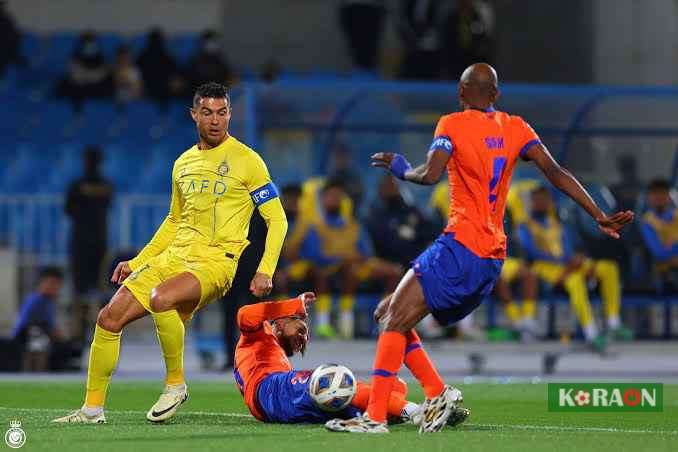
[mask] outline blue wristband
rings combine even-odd
[[[389,168],[393,175],[399,179],[404,180],[406,172],[412,169],[411,165],[403,155],[395,153]]]

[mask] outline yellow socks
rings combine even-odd
[[[536,299],[524,299],[522,307],[522,317],[526,319],[533,319],[536,314]]]
[[[589,341],[593,340],[598,333],[596,328],[592,311],[588,295],[588,291],[585,279],[582,272],[574,272],[567,277],[564,282],[564,286],[570,298],[570,302],[574,312],[584,332],[585,337]]]
[[[520,310],[516,303],[511,301],[505,305],[505,313],[512,325],[517,325],[520,320],[521,316],[520,314]]]
[[[113,372],[117,364],[119,355],[121,332],[115,333],[105,330],[96,324],[94,336],[90,349],[87,383],[86,388],[85,406],[90,407],[103,407],[106,397],[107,389]]]
[[[610,327],[614,329],[621,326],[620,317],[620,304],[621,292],[619,270],[617,263],[613,261],[605,260],[601,260],[596,262],[594,270],[595,274],[599,281],[600,287],[600,293],[603,304],[604,313]]]
[[[322,326],[329,325],[330,321],[330,314],[332,302],[331,294],[319,294],[317,300],[315,304],[315,311],[316,321],[318,326]]]
[[[166,367],[166,385],[184,384],[183,359],[185,329],[184,324],[176,310],[157,313],[151,313],[156,326],[157,335],[160,343]]]
[[[348,339],[353,338],[354,334],[354,314],[353,309],[355,302],[355,296],[348,294],[342,294],[339,299],[340,316],[339,321],[339,329],[342,337]]]

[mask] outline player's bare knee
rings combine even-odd
[[[150,307],[153,312],[163,312],[169,310],[170,308],[168,301],[168,299],[163,292],[155,288],[151,292],[150,300],[149,301]]]
[[[409,325],[409,317],[406,310],[396,308],[392,310],[391,305],[383,319],[383,331],[390,331],[399,332],[404,334],[412,328],[412,325]]]
[[[121,319],[117,319],[109,305],[108,305],[99,310],[97,318],[97,325],[105,330],[110,332],[117,333],[121,331],[124,326]]]

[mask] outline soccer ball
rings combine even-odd
[[[310,378],[309,391],[311,397],[319,408],[324,411],[333,412],[337,412],[349,405],[355,395],[357,388],[356,380],[351,370],[344,366],[335,364],[323,364],[315,369]]]

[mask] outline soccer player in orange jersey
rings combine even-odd
[[[321,423],[335,417],[350,418],[366,410],[371,386],[363,382],[357,382],[357,392],[347,407],[339,412],[329,412],[322,409],[313,401],[309,392],[309,381],[313,370],[294,370],[288,358],[297,353],[304,353],[308,340],[308,327],[306,323],[306,306],[315,301],[315,294],[307,292],[294,299],[281,301],[260,303],[243,307],[238,311],[237,322],[242,334],[236,349],[236,361],[234,371],[234,378],[252,415],[260,421],[275,423]],[[421,406],[406,400],[407,386],[403,380],[396,380],[387,405],[387,413],[390,418],[405,422],[420,423],[422,418]],[[463,421],[468,415],[468,410],[459,409],[448,422],[452,426]]]
[[[451,196],[448,222],[442,235],[414,261],[393,294],[382,301],[375,314],[382,326],[375,357],[370,398],[366,415],[348,420],[332,420],[325,425],[330,431],[386,433],[386,408],[396,375],[404,362],[422,385],[427,399],[424,403],[424,421],[420,426],[420,432],[434,432],[443,428],[448,418],[462,400],[461,391],[445,384],[419,342],[413,327],[430,312],[441,324],[450,324],[460,320],[474,310],[493,289],[506,255],[506,237],[503,230],[504,209],[512,172],[518,158],[534,162],[552,184],[572,198],[594,218],[603,232],[617,239],[622,227],[633,220],[633,212],[627,211],[608,216],[600,209],[573,175],[555,161],[532,128],[521,118],[494,109],[494,104],[499,95],[497,74],[491,66],[480,62],[469,67],[463,72],[458,85],[458,97],[462,112],[441,116],[425,163],[414,169],[401,154],[380,153],[373,155],[373,166],[387,168],[398,178],[418,184],[429,185],[437,183],[443,171],[447,169]]]

